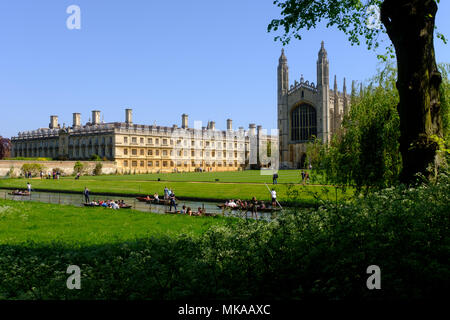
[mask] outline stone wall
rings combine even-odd
[[[63,172],[64,175],[71,175],[76,161],[37,161],[15,160],[0,160],[0,177],[6,176],[12,167],[14,169],[14,173],[16,176],[20,175],[23,164],[37,163],[42,165],[45,167],[44,174],[50,171],[54,168],[60,168]],[[102,161],[103,168],[102,169],[102,173],[105,174],[116,173],[117,168],[115,162],[111,161]],[[88,173],[91,174],[97,162],[91,161],[80,161],[88,167]]]

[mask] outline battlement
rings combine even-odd
[[[314,82],[304,81],[303,75],[300,79],[300,83],[296,80],[294,81],[294,85],[291,85],[288,91],[288,94],[291,94],[295,92],[300,89],[305,89],[313,91],[315,93],[319,92],[318,91],[317,85],[314,84]]]

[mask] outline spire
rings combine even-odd
[[[352,84],[351,91],[351,95],[352,97],[356,96],[356,93],[355,82],[353,79]]]
[[[281,53],[281,55],[279,59],[279,63],[282,64],[287,64],[287,59],[284,52],[284,48],[282,48]]]
[[[336,95],[338,93],[337,84],[337,79],[335,74],[334,79],[334,89]]]
[[[363,86],[361,82],[360,84],[360,97],[364,96],[363,95]]]
[[[344,76],[343,89],[343,94],[346,95],[346,89],[347,91],[346,84],[346,79]]]
[[[321,47],[319,53],[319,57],[325,57],[326,59],[327,55],[327,52],[324,46],[324,41],[321,42]]]

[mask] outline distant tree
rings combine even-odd
[[[3,159],[10,157],[11,143],[10,139],[6,138],[3,138],[1,135],[0,138],[0,160]]]
[[[440,86],[442,79],[436,63],[434,47],[435,18],[437,13],[439,0],[343,0],[339,1],[333,0],[316,1],[308,0],[275,0],[274,4],[281,8],[282,19],[273,19],[268,27],[268,31],[276,31],[280,27],[284,28],[284,34],[275,38],[284,44],[288,43],[292,36],[301,40],[300,30],[314,28],[322,20],[327,20],[327,27],[335,26],[349,36],[349,41],[353,44],[361,44],[359,39],[362,35],[369,49],[377,48],[379,44],[379,35],[386,32],[393,45],[397,59],[398,78],[396,86],[399,92],[400,101],[397,108],[400,118],[400,151],[402,155],[403,165],[401,180],[408,183],[414,180],[415,174],[419,172],[428,175],[429,164],[434,163],[438,145],[432,137],[437,136],[442,138],[443,133],[440,106]],[[368,20],[372,15],[369,10],[371,6],[380,10],[380,28],[369,27]],[[438,37],[446,42],[444,36],[438,33]]]

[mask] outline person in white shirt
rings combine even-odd
[[[272,207],[275,207],[276,205],[276,192],[273,188],[271,191],[272,201]]]
[[[28,193],[29,191],[31,194],[31,185],[28,181],[27,184]]]

